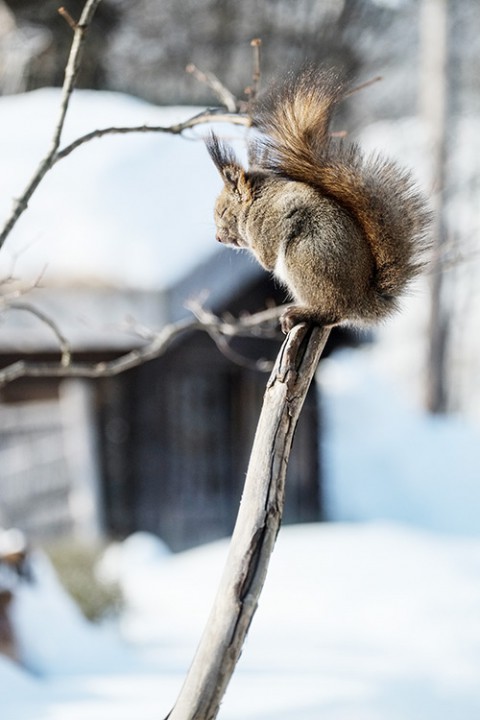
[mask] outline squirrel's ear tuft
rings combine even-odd
[[[238,164],[238,162],[232,148],[228,145],[219,140],[220,139],[212,131],[206,141],[206,147],[214,163],[222,175],[226,166]]]
[[[232,148],[228,145],[220,141],[218,137],[212,132],[206,142],[207,149],[215,165],[219,171],[226,186],[236,194],[243,200],[250,196],[250,185],[245,171],[238,161]]]

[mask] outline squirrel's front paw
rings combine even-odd
[[[302,323],[309,323],[325,327],[332,327],[338,324],[341,320],[336,318],[324,316],[305,307],[292,305],[286,309],[280,318],[280,323],[283,333],[286,334],[296,325]]]
[[[280,318],[280,323],[283,334],[287,334],[294,326],[303,322],[311,322],[312,318],[310,313],[303,308],[298,306],[291,306],[285,310]]]

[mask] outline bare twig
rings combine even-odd
[[[260,51],[262,43],[261,38],[255,38],[251,40],[250,44],[253,49],[253,61],[252,84],[245,89],[245,93],[249,99],[249,103],[253,102],[258,95],[260,84],[261,75],[260,62]]]
[[[68,368],[71,361],[71,347],[69,342],[60,329],[55,321],[45,313],[37,307],[27,302],[14,301],[7,302],[6,309],[11,310],[18,310],[27,312],[37,317],[40,321],[51,329],[58,341],[61,354],[60,366],[64,368]]]
[[[239,366],[262,372],[271,372],[273,365],[271,361],[261,358],[253,360],[238,352],[231,347],[230,342],[233,337],[238,336],[238,324],[252,336],[259,336],[280,339],[282,335],[279,329],[279,317],[285,308],[280,306],[252,315],[246,315],[237,321],[227,321],[224,317],[222,324],[218,325],[218,318],[212,313],[204,308],[202,304],[195,300],[187,302],[188,308],[202,324],[222,354],[228,359]]]
[[[5,222],[0,234],[0,249],[18,220],[26,209],[33,194],[49,170],[60,160],[68,156],[73,150],[94,139],[110,135],[152,132],[159,133],[179,134],[198,125],[213,122],[226,122],[247,127],[251,125],[251,119],[246,115],[239,113],[236,99],[212,74],[202,73],[195,69],[196,73],[202,75],[219,96],[229,112],[215,109],[208,109],[197,114],[183,122],[167,126],[156,126],[146,125],[130,127],[111,127],[95,130],[80,137],[65,147],[59,150],[66,115],[80,65],[81,57],[86,34],[96,9],[101,0],[87,0],[78,24],[63,7],[58,10],[75,32],[65,72],[58,117],[49,150],[20,196],[15,202],[11,213]]]
[[[127,127],[112,127],[94,130],[78,138],[58,152],[53,159],[52,165],[69,155],[73,151],[80,146],[94,139],[100,138],[109,135],[122,135],[136,133],[164,133],[176,135],[182,134],[185,130],[193,128],[198,125],[215,122],[228,123],[248,127],[251,125],[251,120],[247,115],[235,113],[236,114],[229,114],[220,110],[212,109],[208,109],[193,116],[185,121],[169,126],[160,126],[146,125]]]
[[[58,13],[65,19],[67,23],[71,28],[74,32],[77,28],[77,23],[65,7],[61,6],[62,7],[58,8]]]
[[[200,323],[190,318],[175,324],[165,326],[152,342],[142,347],[133,350],[113,360],[94,363],[77,363],[71,362],[67,367],[54,362],[46,362],[42,363],[36,362],[19,361],[0,370],[0,387],[21,377],[78,377],[89,378],[112,377],[117,375],[150,360],[160,356],[167,350],[175,339],[182,334],[193,329],[197,329]]]
[[[63,354],[64,364],[53,362],[18,361],[0,370],[0,387],[22,377],[74,377],[95,378],[116,376],[132,368],[161,356],[180,335],[197,330],[202,330],[216,336],[217,340],[222,335],[227,337],[255,335],[269,337],[276,336],[278,331],[273,329],[278,320],[280,308],[262,312],[234,320],[225,320],[208,313],[200,320],[196,318],[189,318],[166,326],[152,337],[149,342],[112,360],[93,363],[72,362],[72,351],[67,341],[53,322],[46,315],[32,307],[26,308],[24,303],[19,309],[28,310],[45,322],[56,333]],[[243,364],[245,358],[231,350],[231,358]],[[255,364],[250,367],[264,370],[268,368]]]
[[[210,311],[206,310],[199,299],[191,299],[185,305],[204,326],[213,326],[221,329],[222,334],[228,337],[237,336],[243,334],[261,337],[279,338],[283,336],[279,331],[279,318],[288,306],[286,305],[274,306],[264,310],[252,314],[244,313],[238,319],[225,313],[220,319]]]
[[[349,97],[354,94],[363,90],[378,82],[383,80],[383,76],[375,76],[375,77],[367,81],[352,88],[344,94],[343,98]]]
[[[232,348],[229,341],[220,332],[213,330],[206,330],[215,343],[219,351],[229,360],[235,364],[246,369],[267,372],[271,371],[274,362],[261,358],[254,360],[238,352]]]
[[[71,95],[74,88],[80,64],[82,52],[87,31],[96,9],[101,0],[87,0],[78,23],[74,23],[74,35],[69,57],[66,66],[59,113],[48,153],[38,167],[35,173],[20,198],[15,201],[13,209],[0,234],[0,248],[2,247],[7,237],[19,218],[28,206],[28,202],[45,175],[51,168],[60,143],[66,115]]]
[[[281,521],[284,501],[284,491],[286,470],[296,424],[307,392],[330,331],[316,327],[308,328],[304,325],[297,325],[292,329],[281,348],[267,387],[250,459],[243,495],[224,571],[212,609],[194,659],[169,720],[215,720],[220,703],[233,673],[258,602]]]
[[[200,82],[207,85],[214,93],[220,101],[226,108],[230,112],[235,114],[238,110],[238,101],[231,91],[226,88],[220,80],[211,72],[199,70],[192,62],[185,69],[190,74],[191,74]]]

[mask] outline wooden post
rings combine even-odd
[[[217,715],[220,704],[239,657],[264,584],[270,558],[281,522],[284,499],[285,476],[295,428],[305,397],[329,334],[330,330],[301,324],[293,328],[282,345],[267,386],[250,459],[244,490],[225,568],[209,618],[192,664],[173,710],[168,716],[169,720],[213,720]]]

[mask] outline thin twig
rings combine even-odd
[[[77,28],[78,24],[73,18],[66,8],[62,6],[58,9],[58,14],[62,16],[74,32]]]
[[[45,313],[37,307],[27,302],[9,301],[5,308],[8,310],[18,310],[27,312],[37,317],[40,321],[51,329],[58,341],[61,354],[61,359],[60,361],[61,367],[68,368],[71,362],[71,345],[60,329],[55,321]]]
[[[253,123],[248,115],[239,112],[239,104],[234,95],[211,73],[202,73],[193,65],[187,67],[196,77],[209,85],[227,108],[227,113],[221,110],[208,109],[197,114],[183,122],[168,126],[155,126],[145,125],[133,127],[112,127],[94,130],[78,138],[61,150],[59,149],[67,112],[79,69],[85,37],[95,11],[101,0],[87,0],[79,21],[75,21],[65,8],[61,7],[58,11],[65,19],[74,32],[74,36],[65,72],[58,117],[48,152],[37,168],[34,174],[19,198],[15,200],[12,210],[4,224],[0,234],[0,249],[20,217],[27,208],[30,199],[48,171],[60,160],[66,157],[74,150],[87,142],[108,135],[152,132],[159,133],[179,134],[200,124],[215,122],[224,122],[248,127]]]
[[[188,308],[201,323],[219,350],[224,356],[235,364],[248,369],[264,371],[271,371],[272,367],[272,363],[263,359],[253,360],[234,350],[230,345],[231,335],[228,336],[216,327],[215,316],[209,311],[205,309],[201,303],[195,300],[190,300],[187,304]]]
[[[250,45],[253,49],[253,61],[252,84],[245,89],[245,93],[249,99],[249,103],[252,103],[258,95],[260,84],[261,74],[260,51],[262,43],[261,38],[255,38],[251,40]]]
[[[231,91],[226,88],[223,84],[213,73],[206,71],[202,71],[196,67],[192,62],[185,69],[187,73],[192,74],[196,80],[208,86],[214,93],[220,101],[226,108],[230,112],[235,114],[238,110],[238,101]]]
[[[157,357],[161,356],[178,336],[193,329],[197,329],[200,323],[190,318],[174,324],[167,325],[155,338],[152,342],[142,347],[131,351],[110,361],[103,361],[96,363],[72,363],[66,368],[55,362],[47,362],[43,363],[20,361],[12,364],[0,370],[0,387],[21,377],[78,377],[89,378],[112,377]]]
[[[377,76],[373,78],[348,90],[343,96],[344,98],[349,97],[354,94],[363,90],[378,82],[383,80],[383,76]]]
[[[30,199],[43,178],[52,166],[57,151],[59,146],[71,95],[74,88],[80,65],[81,57],[87,31],[96,9],[101,0],[87,0],[83,9],[79,22],[75,23],[73,40],[65,72],[65,76],[61,96],[59,112],[49,151],[38,167],[35,173],[20,198],[15,201],[13,209],[0,234],[0,248],[1,248],[12,229],[27,207]]]
[[[264,372],[271,372],[274,362],[261,358],[254,360],[238,352],[231,347],[230,342],[226,337],[216,330],[206,328],[209,335],[223,356],[235,364],[246,369]]]
[[[136,133],[164,133],[178,135],[189,129],[201,124],[216,122],[228,123],[248,127],[251,125],[251,120],[247,115],[239,114],[230,114],[212,109],[208,109],[182,122],[169,126],[160,126],[146,125],[127,127],[112,127],[94,130],[78,138],[58,152],[53,159],[52,165],[64,158],[80,146],[94,139],[100,138],[109,135],[122,135]]]
[[[78,363],[70,360],[67,366],[56,362],[32,362],[22,361],[16,362],[0,370],[0,387],[22,377],[78,377],[89,378],[112,377],[161,356],[180,335],[197,330],[206,331],[218,335],[222,334],[227,337],[242,336],[250,337],[256,324],[256,335],[261,336],[265,331],[265,337],[272,337],[273,328],[280,309],[274,314],[271,310],[228,321],[211,314],[203,320],[196,318],[188,318],[168,325],[154,335],[151,341],[112,360],[95,363]],[[53,324],[47,316],[41,317],[43,313],[30,310],[54,330]],[[256,369],[266,369],[256,365]],[[232,351],[232,360],[236,354]],[[240,362],[244,359],[239,356]]]
[[[274,306],[261,311],[249,314],[244,312],[239,319],[224,313],[220,318],[203,306],[202,302],[205,298],[192,298],[185,303],[185,307],[205,326],[211,326],[220,329],[223,335],[228,336],[238,336],[240,332],[263,337],[281,337],[278,330],[280,317],[288,306],[284,305]]]

